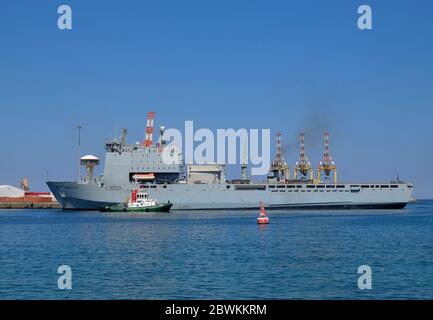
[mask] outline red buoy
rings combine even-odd
[[[263,202],[261,200],[260,205],[260,214],[258,218],[257,219],[257,224],[268,224],[269,222],[269,217],[266,216],[266,214]]]

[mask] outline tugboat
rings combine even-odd
[[[266,214],[263,202],[260,202],[260,214],[258,218],[257,219],[257,224],[269,224],[269,217],[266,216]]]
[[[131,197],[126,204],[121,204],[114,206],[105,207],[100,210],[106,212],[169,212],[169,211],[173,204],[169,202],[167,203],[157,203],[157,201],[150,198],[146,192],[142,189],[133,189]]]

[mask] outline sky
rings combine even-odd
[[[193,120],[196,128],[270,128],[273,136],[277,131],[283,134],[285,157],[292,169],[298,157],[298,132],[306,132],[306,153],[316,168],[323,152],[321,137],[323,129],[331,132],[331,153],[337,165],[340,181],[387,181],[397,178],[413,182],[417,198],[433,198],[433,124],[433,20],[431,16],[433,1],[398,1],[345,0],[337,1],[258,1],[252,0],[190,1],[30,1],[17,0],[0,3],[0,98],[2,147],[0,153],[0,184],[16,185],[24,177],[29,177],[31,190],[45,191],[45,180],[73,180],[77,178],[77,124],[82,125],[80,155],[92,153],[104,159],[104,142],[124,125],[128,126],[129,142],[142,141],[148,111],[156,111],[156,126],[183,129],[185,120]],[[372,7],[373,30],[357,29],[358,7],[366,3]],[[57,9],[62,3],[72,7],[72,30],[59,30]],[[234,178],[240,172],[232,167],[228,173]]]

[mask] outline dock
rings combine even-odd
[[[0,209],[61,209],[60,205],[56,202],[4,202],[0,202]]]
[[[3,186],[3,193],[0,193],[0,209],[57,209],[61,207],[55,198],[51,193],[45,192],[33,192],[25,191],[11,187],[7,187],[7,191],[10,191],[6,193]]]

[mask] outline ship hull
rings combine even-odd
[[[257,209],[260,201],[264,202],[267,209],[317,209],[321,210],[332,209],[400,209],[405,207],[410,200],[412,187],[405,183],[400,183],[391,188],[390,183],[386,187],[352,189],[350,184],[343,184],[339,190],[335,187],[318,189],[314,186],[301,185],[294,189],[284,186],[278,186],[260,185],[239,189],[234,184],[185,184],[148,185],[146,190],[151,198],[164,203],[173,203],[172,210],[234,210]],[[48,186],[64,210],[99,210],[104,207],[115,206],[129,198],[133,185],[117,186],[101,186],[94,184],[82,184],[74,182],[47,182]]]
[[[172,207],[172,204],[156,204],[156,205],[148,207],[142,208],[130,208],[120,205],[104,207],[100,210],[103,212],[123,212],[137,213],[158,212],[169,212],[171,207]]]

